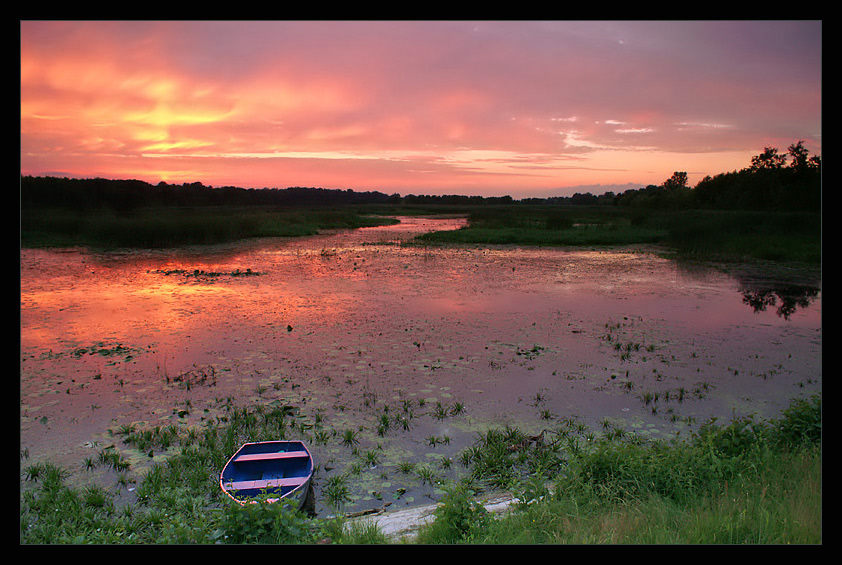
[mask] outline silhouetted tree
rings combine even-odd
[[[675,171],[672,176],[663,183],[663,187],[668,190],[677,190],[687,188],[688,176],[686,172],[679,172]]]
[[[693,190],[693,205],[704,208],[803,211],[819,212],[821,204],[821,159],[817,156],[810,156],[801,140],[787,148],[791,159],[790,166],[786,165],[786,156],[779,154],[776,148],[766,147],[762,153],[752,158],[750,167],[742,170],[706,177],[699,182]]]
[[[777,148],[770,147],[766,147],[763,152],[759,155],[752,157],[750,170],[757,171],[763,169],[779,169],[785,165],[786,161],[786,156],[778,154]]]

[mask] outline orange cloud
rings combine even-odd
[[[682,23],[624,22],[21,22],[21,174],[59,174],[259,186],[324,186],[422,193],[426,191],[509,192],[613,183],[660,183],[678,169],[710,175],[742,167],[772,138],[787,144],[804,138],[813,153],[820,153],[820,47],[811,22]],[[765,46],[780,40],[782,28],[799,41],[783,54],[767,61]]]

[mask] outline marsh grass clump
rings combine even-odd
[[[425,484],[433,485],[437,483],[439,479],[434,469],[430,465],[422,464],[417,466],[414,470],[416,474],[421,481],[422,485]]]
[[[410,461],[402,461],[398,463],[398,471],[403,474],[409,474],[415,471],[416,467],[416,464]]]
[[[174,445],[180,443],[179,433],[178,429],[175,425],[165,426],[157,426],[147,429],[138,429],[134,424],[129,427],[123,426],[114,433],[122,437],[124,443],[150,455],[156,450],[165,451]],[[188,439],[194,436],[188,435]]]
[[[470,477],[474,480],[483,481],[493,488],[511,489],[515,487],[525,478],[538,474],[543,477],[549,477],[560,470],[565,457],[562,447],[561,435],[557,435],[555,439],[550,440],[551,433],[544,431],[533,437],[516,428],[508,426],[501,429],[492,429],[478,436],[473,445],[463,450],[459,457],[460,462],[470,469]]]
[[[339,509],[345,503],[352,500],[348,484],[348,479],[347,475],[341,474],[327,477],[322,488],[323,495],[329,506]]]
[[[346,446],[353,447],[359,444],[359,433],[357,430],[347,429],[342,432],[341,437],[341,443]]]

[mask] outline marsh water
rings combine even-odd
[[[651,249],[556,249],[509,246],[427,246],[405,243],[422,231],[459,228],[464,218],[402,218],[398,225],[329,233],[307,238],[259,240],[220,246],[161,251],[92,253],[81,250],[21,250],[20,420],[21,446],[32,460],[51,460],[75,470],[101,447],[121,443],[108,431],[129,423],[200,428],[217,416],[223,404],[295,406],[305,418],[317,418],[332,430],[356,429],[360,449],[377,448],[383,455],[377,465],[349,474],[354,508],[416,504],[436,498],[436,488],[397,472],[399,461],[433,462],[456,457],[483,429],[512,425],[535,434],[563,418],[573,418],[597,429],[605,420],[654,438],[680,435],[715,416],[721,423],[740,416],[775,417],[792,399],[822,391],[821,287],[817,276],[778,271],[726,272],[708,265],[682,265]],[[347,470],[356,456],[337,438],[313,447],[321,478]],[[373,429],[379,409],[414,402],[416,416],[410,429],[382,436]],[[447,418],[432,417],[434,407],[460,405],[464,410]],[[448,441],[429,442],[431,435]]]

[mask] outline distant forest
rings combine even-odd
[[[786,154],[780,154],[776,148],[768,147],[759,155],[752,158],[750,166],[742,170],[705,177],[693,189],[687,185],[687,172],[676,172],[661,184],[627,190],[621,193],[607,192],[600,195],[581,193],[568,196],[514,200],[511,196],[495,197],[448,195],[388,195],[381,192],[299,187],[271,188],[210,187],[197,182],[181,184],[153,183],[137,180],[79,179],[21,176],[20,197],[21,211],[25,213],[41,209],[60,208],[83,211],[107,207],[124,216],[141,208],[155,206],[269,206],[281,208],[350,205],[432,205],[465,206],[506,204],[541,205],[597,205],[673,209],[757,210],[817,212],[821,211],[821,158],[807,153],[802,141],[790,146]]]

